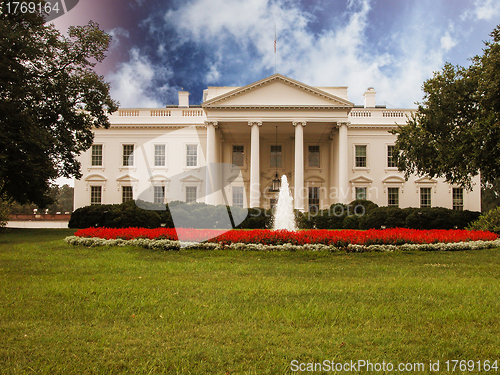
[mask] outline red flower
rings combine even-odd
[[[364,231],[356,230],[311,230],[295,231],[279,230],[275,231],[258,229],[254,230],[236,230],[226,231],[213,229],[171,228],[159,228],[155,229],[135,228],[88,228],[79,230],[74,235],[81,237],[97,237],[107,239],[114,239],[119,238],[127,240],[137,238],[160,239],[177,240],[179,235],[184,241],[193,242],[201,242],[207,238],[209,242],[217,242],[225,245],[233,243],[258,243],[268,245],[278,245],[289,243],[294,245],[315,244],[322,244],[343,247],[350,243],[363,245],[382,244],[400,245],[404,243],[423,244],[442,242],[458,242],[484,240],[494,240],[499,237],[494,233],[483,231],[451,230],[421,230],[398,228],[381,230],[373,229]]]

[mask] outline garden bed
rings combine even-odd
[[[160,228],[156,229],[130,228],[117,229],[111,228],[88,228],[77,231],[74,236],[66,237],[66,242],[74,245],[93,246],[126,246],[130,245],[156,249],[173,250],[185,248],[256,250],[321,250],[354,252],[407,250],[464,250],[484,248],[500,247],[500,240],[496,234],[484,231],[450,230],[418,230],[398,228],[391,229],[362,231],[356,230],[344,230],[338,231],[326,230],[280,231],[262,230],[251,230],[247,231],[237,230],[226,231],[209,229],[205,230],[185,228]],[[182,242],[177,239],[182,237]]]

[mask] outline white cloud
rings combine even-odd
[[[473,14],[477,20],[489,20],[500,15],[500,2],[497,0],[474,0],[474,7]]]
[[[119,27],[117,27],[107,32],[112,38],[110,46],[110,48],[108,49],[112,50],[118,48],[120,44],[120,40],[123,36],[123,38],[128,38],[130,37],[129,33],[126,29]]]
[[[156,98],[155,94],[161,93],[165,94],[171,90],[168,86],[156,87],[155,85],[161,78],[164,83],[172,75],[171,71],[154,66],[145,56],[142,56],[137,48],[133,48],[130,52],[130,58],[128,62],[120,64],[117,71],[110,73],[106,78],[111,82],[111,88],[110,92],[112,97],[120,102],[122,108],[133,107],[162,107],[166,104],[161,102]]]
[[[448,51],[452,49],[453,47],[457,45],[457,40],[451,37],[449,32],[446,32],[444,36],[441,37],[441,46],[444,51]]]

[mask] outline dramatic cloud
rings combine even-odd
[[[110,46],[109,50],[110,48],[111,52],[114,49],[119,48],[121,38],[128,38],[130,37],[129,32],[125,29],[121,27],[117,27],[107,32],[112,38]]]
[[[164,18],[166,27],[174,28],[177,34],[177,43],[171,47],[174,51],[183,45],[194,44],[196,49],[202,49],[206,56],[204,79],[209,83],[218,82],[226,76],[225,85],[244,85],[274,72],[275,58],[273,47],[275,24],[278,32],[277,45],[277,71],[308,84],[321,86],[348,85],[350,90],[350,100],[361,104],[363,91],[369,86],[373,86],[379,91],[382,102],[392,103],[397,106],[413,106],[421,97],[420,89],[422,82],[443,65],[445,53],[451,50],[458,43],[453,35],[453,27],[430,25],[424,15],[424,9],[415,9],[409,23],[391,36],[391,49],[382,46],[370,36],[370,26],[371,0],[352,0],[347,2],[347,7],[336,15],[336,22],[317,28],[318,15],[304,9],[297,2],[260,0],[250,1],[216,0],[198,0],[189,2],[177,9],[168,11]]]
[[[386,104],[391,107],[412,107],[422,98],[421,85],[448,61],[454,64],[467,65],[470,57],[479,54],[500,13],[500,2],[493,0],[422,0],[411,2],[392,0],[318,0],[314,2],[303,0],[198,0],[150,2],[143,0],[127,0],[120,16],[122,23],[116,21],[109,29],[113,39],[109,57],[100,68],[112,85],[112,94],[125,106],[132,107],[177,104],[176,91],[182,88],[191,92],[191,103],[199,103],[202,99],[202,90],[209,86],[242,86],[271,75],[275,71],[314,86],[348,86],[350,100],[357,104],[363,103],[363,94],[367,87],[374,86],[377,92],[377,104]],[[277,33],[277,53],[274,53],[275,29]]]
[[[119,101],[122,108],[148,107],[164,107],[166,104],[157,97],[161,95],[165,97],[169,93],[170,89],[166,83],[172,75],[171,71],[165,68],[161,68],[153,65],[147,57],[141,55],[138,48],[133,48],[130,52],[130,60],[120,64],[115,72],[109,74],[107,77],[111,84],[111,94],[113,98]]]

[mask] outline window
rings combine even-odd
[[[453,210],[462,211],[463,209],[463,189],[461,188],[453,188],[453,193],[452,191],[453,197]]]
[[[191,145],[187,145],[186,152],[186,166],[191,167],[196,166],[198,165],[197,160],[197,145],[193,144],[189,144]]]
[[[367,155],[366,151],[367,147],[366,145],[356,145],[355,148],[355,166],[359,168],[366,168],[367,164]]]
[[[399,188],[395,187],[389,187],[388,190],[388,206],[400,207],[399,206]]]
[[[133,200],[133,195],[132,186],[123,186],[122,189],[122,203]]]
[[[197,198],[196,195],[196,191],[197,187],[195,186],[187,186],[186,189],[186,203],[195,203]]]
[[[356,197],[354,198],[357,200],[366,200],[367,198],[367,194],[366,187],[356,187],[355,190]]]
[[[101,145],[92,145],[91,154],[91,166],[102,166],[103,156],[103,146]]]
[[[309,200],[309,212],[312,213],[317,213],[319,209],[319,202],[320,204],[319,197],[319,187],[309,187],[309,192],[308,196]]]
[[[393,157],[394,147],[396,146],[392,145],[388,145],[387,148],[387,167],[390,168],[396,167]]]
[[[320,148],[319,144],[314,146],[310,146],[308,147],[309,151],[308,162],[309,167],[315,168],[319,168],[320,166]]]
[[[100,186],[91,186],[91,200],[90,204],[93,205],[100,205],[101,203],[102,193],[101,195],[102,189],[102,187]]]
[[[233,206],[243,208],[243,199],[244,201],[243,187],[233,187],[232,190],[232,200]]]
[[[431,207],[431,188],[420,188],[420,207]]]
[[[232,164],[241,167],[245,166],[244,165],[244,146],[240,145],[233,145],[232,156]]]
[[[154,203],[159,204],[164,204],[165,202],[165,187],[163,186],[154,186]]]
[[[165,145],[155,145],[154,164],[154,166],[161,166],[159,167],[165,166]]]
[[[133,166],[134,164],[134,156],[133,158],[134,145],[130,144],[124,144],[123,147],[123,166]]]
[[[276,168],[281,168],[282,166],[282,146],[280,145],[271,145],[271,167]]]

